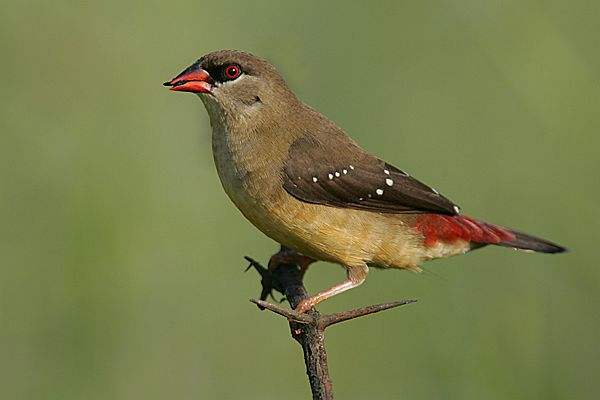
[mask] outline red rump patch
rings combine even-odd
[[[458,240],[486,244],[495,244],[514,240],[515,236],[512,232],[504,228],[490,224],[465,216],[449,216],[437,214],[423,214],[418,216],[414,227],[425,236],[424,243],[427,246],[432,246],[439,242],[453,242]]]

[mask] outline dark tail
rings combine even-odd
[[[544,239],[516,231],[507,229],[514,237],[514,239],[508,240],[504,240],[501,242],[493,244],[505,247],[509,247],[523,250],[527,250],[544,253],[562,253],[567,251],[566,248]]]

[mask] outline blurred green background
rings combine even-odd
[[[338,399],[593,399],[599,395],[600,271],[596,258],[599,219],[600,129],[600,4],[590,1],[329,2],[183,1],[78,2],[3,1],[0,7],[0,30],[2,91],[0,105],[0,395],[1,399],[307,399],[309,394],[299,347],[291,340],[284,320],[259,311],[247,301],[260,293],[257,275],[243,272],[245,254],[265,261],[277,246],[245,221],[223,193],[213,167],[208,119],[201,102],[192,95],[172,94],[160,85],[206,52],[223,48],[243,49],[268,58],[279,67],[300,97],[336,121],[365,147],[435,187],[462,206],[465,213],[547,237],[573,249],[561,256],[530,255],[491,247],[462,257],[428,263],[424,274],[374,270],[364,286],[325,303],[320,310],[330,312],[393,299],[418,298],[420,303],[328,330],[329,363]],[[322,262],[309,271],[307,285],[313,292],[343,278],[343,270]]]

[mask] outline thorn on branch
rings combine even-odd
[[[392,302],[372,305],[355,309],[322,316],[319,321],[322,325],[323,329],[335,324],[357,318],[376,313],[409,304],[417,302],[414,298],[409,300],[396,301]]]
[[[276,280],[273,277],[272,273],[266,268],[262,266],[259,262],[248,256],[243,256],[249,263],[248,267],[243,271],[246,272],[253,268],[260,274],[261,278],[261,284],[262,288],[260,296],[260,300],[266,300],[270,296],[272,299],[281,303],[285,300],[285,298],[278,300],[274,297],[273,292],[274,289],[280,292],[282,292],[280,285],[276,284]],[[259,309],[264,310],[264,307],[257,303],[256,303]]]
[[[259,262],[248,256],[244,256],[244,260],[245,258],[249,263],[248,267],[246,268],[244,272],[245,272],[249,271],[253,266],[259,274],[263,277],[267,274],[268,274],[268,270],[259,263]]]

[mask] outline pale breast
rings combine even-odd
[[[280,242],[283,236],[284,229],[278,216],[277,210],[281,208],[282,194],[280,179],[277,173],[278,168],[270,157],[264,154],[260,147],[248,140],[244,141],[231,137],[225,129],[218,127],[213,130],[213,154],[216,167],[222,186],[230,199],[248,220],[270,237]]]

